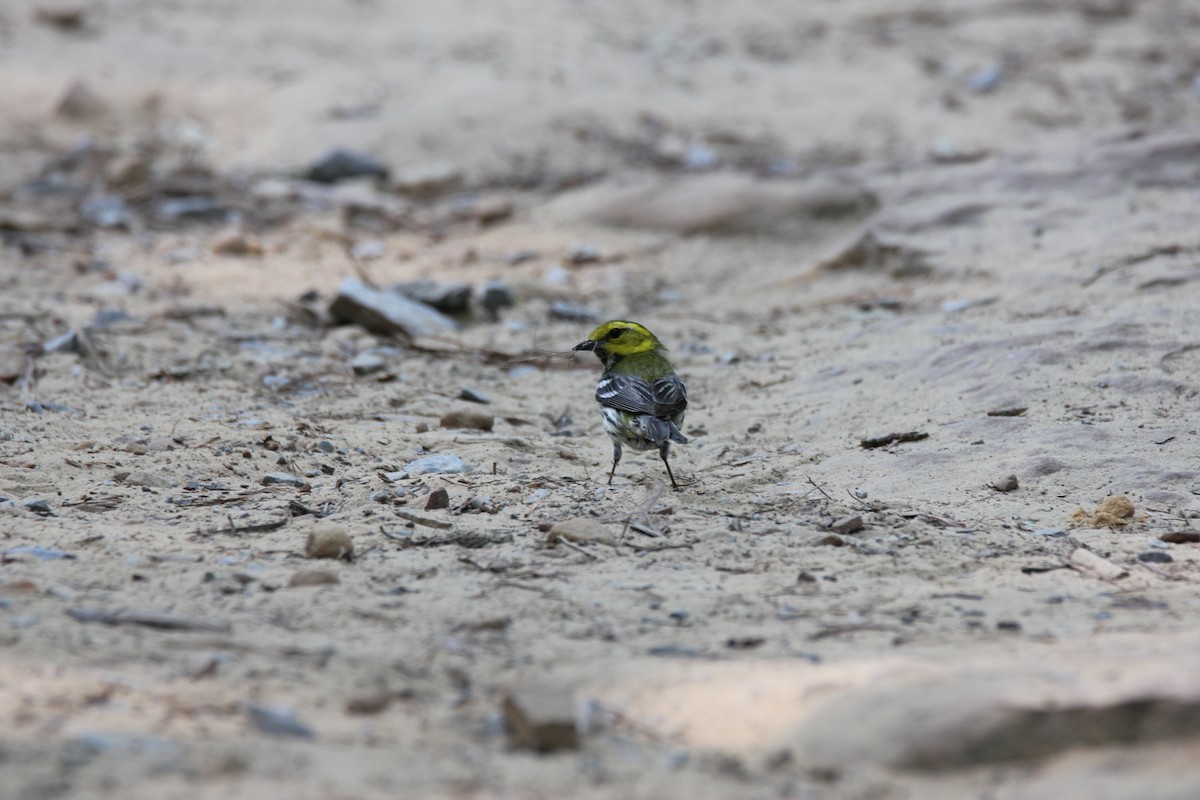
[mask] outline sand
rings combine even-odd
[[[1198,543],[1159,538],[1200,528],[1197,402],[1200,368],[1198,11],[1185,2],[944,3],[922,0],[806,4],[449,2],[430,10],[402,2],[17,2],[0,11],[0,498],[0,767],[7,797],[252,798],[1196,797]],[[592,396],[598,363],[569,349],[605,318],[636,318],[663,339],[692,397],[670,491],[655,453],[627,453],[609,486],[610,450]],[[452,333],[413,340],[331,323],[327,310],[343,279],[354,277],[382,286],[418,279],[508,286],[516,302],[493,317],[476,304]],[[573,697],[579,746],[547,755],[518,748],[505,727],[504,698],[516,690]],[[333,146],[371,154],[390,177],[318,187],[299,176]],[[351,539],[352,558],[308,559],[305,544],[316,528]],[[463,471],[420,474],[410,463],[427,456],[456,456]],[[578,536],[550,536],[550,525],[577,518]],[[921,434],[873,448],[863,440]],[[425,508],[440,488],[449,507]]]

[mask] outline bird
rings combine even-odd
[[[625,445],[637,451],[657,449],[674,489],[679,490],[668,459],[671,444],[689,442],[681,430],[688,402],[687,387],[677,375],[665,354],[666,349],[658,338],[640,323],[623,320],[611,320],[598,326],[585,340],[574,347],[574,351],[592,351],[605,368],[596,386],[595,399],[600,404],[604,428],[613,443],[613,461],[608,481],[610,486]]]

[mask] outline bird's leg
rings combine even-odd
[[[611,485],[615,470],[622,456],[622,447],[614,441],[613,448],[613,462],[608,481],[608,485]]]
[[[668,460],[669,444],[665,444],[659,449],[660,456],[663,461],[669,476],[673,489],[678,490],[679,488],[673,476]]]

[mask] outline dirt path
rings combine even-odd
[[[1196,41],[1200,17],[1187,3],[1060,2],[1047,5],[851,2],[797,11],[788,4],[453,3],[419,17],[401,3],[154,4],[132,0],[99,5],[17,2],[0,17],[0,517],[0,761],[12,797],[697,797],[996,797],[1197,797],[1197,660],[1199,322]],[[665,340],[693,399],[670,493],[655,455],[628,453],[607,487],[609,449],[591,396],[597,365],[568,351],[608,317],[636,318]],[[412,337],[383,335],[329,316],[344,279],[470,285],[473,299],[452,330]],[[575,747],[546,756],[515,747],[506,696],[580,732]],[[325,185],[301,176],[332,145],[374,155],[390,175]],[[353,560],[306,558],[308,537],[347,534]],[[549,526],[581,517],[576,538],[556,542]],[[450,472],[419,472],[428,456]]]

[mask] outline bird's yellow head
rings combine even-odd
[[[665,350],[660,341],[647,329],[638,323],[621,320],[611,320],[597,327],[586,340],[572,348],[578,351],[593,351],[606,365],[611,361],[641,353]]]

